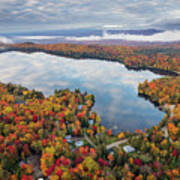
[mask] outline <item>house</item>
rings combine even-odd
[[[126,153],[130,153],[135,151],[135,148],[129,145],[124,146],[123,148]]]
[[[76,141],[75,144],[76,147],[79,147],[84,145],[84,143],[81,139],[80,141]]]
[[[92,120],[90,120],[88,121],[89,125],[93,125],[94,121]]]
[[[68,143],[72,143],[72,136],[71,135],[67,135],[66,137],[65,135],[65,139],[66,139]]]

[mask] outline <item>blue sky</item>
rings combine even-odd
[[[113,24],[121,25],[123,29],[130,29],[141,28],[154,27],[168,29],[180,29],[180,0],[0,0],[0,32],[14,31],[30,31],[34,30],[55,29],[73,28],[90,27],[100,27],[104,25]]]

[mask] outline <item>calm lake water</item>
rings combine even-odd
[[[164,113],[155,108],[150,102],[138,96],[137,89],[139,82],[142,82],[146,79],[151,80],[155,78],[159,78],[160,76],[148,71],[130,71],[125,68],[124,65],[118,63],[95,60],[74,60],[70,58],[59,57],[42,53],[27,54],[19,52],[9,52],[0,54],[0,81],[6,83],[10,82],[22,85],[31,89],[35,88],[41,91],[46,95],[54,94],[53,93],[55,89],[69,88],[73,90],[78,87],[82,92],[86,91],[95,95],[96,102],[93,110],[97,111],[101,115],[103,125],[108,128],[112,128],[113,132],[116,133],[122,130],[128,130],[133,131],[138,128],[141,129],[148,128],[157,124],[163,117]]]

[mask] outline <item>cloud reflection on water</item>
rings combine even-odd
[[[137,87],[139,82],[143,82],[146,78],[149,80],[160,77],[148,71],[143,71],[139,72],[133,71],[128,71],[122,64],[95,60],[74,60],[69,58],[53,56],[43,53],[28,54],[17,52],[9,52],[0,54],[0,80],[5,83],[10,82],[21,84],[31,89],[35,88],[42,91],[47,95],[52,94],[54,89],[67,88],[73,89],[78,88],[84,91],[88,91],[89,93],[93,93],[96,97],[96,103],[94,109],[102,116],[102,124],[108,127],[114,127],[115,132],[122,130],[134,130],[137,128],[142,128],[149,127],[158,123],[158,121],[162,119],[163,113],[156,109],[152,104],[137,96]]]

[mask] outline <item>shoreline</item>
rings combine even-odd
[[[144,98],[144,99],[149,101],[150,102],[161,111],[165,112],[166,113],[167,113],[169,109],[172,110],[175,106],[175,104],[167,104],[168,103],[161,105],[155,100],[152,100],[151,97],[145,94],[141,93],[138,92],[138,96]],[[170,107],[171,108],[166,107],[169,105]]]
[[[117,162],[121,162],[121,157],[123,157],[124,161],[120,167],[125,167],[125,165],[132,169],[129,170],[133,172],[137,168],[141,169],[148,166],[149,168],[152,172],[156,172],[157,167],[149,166],[149,162],[158,163],[164,168],[162,172],[164,172],[171,170],[173,171],[176,167],[171,161],[167,163],[167,158],[163,156],[163,157],[156,153],[158,150],[163,153],[165,150],[170,155],[169,159],[173,161],[174,160],[171,154],[172,152],[165,146],[172,146],[175,153],[176,148],[173,145],[175,141],[171,139],[171,133],[168,129],[168,119],[163,119],[156,125],[148,128],[147,132],[143,132],[139,131],[130,133],[123,131],[125,139],[121,139],[115,142],[113,136],[110,131],[105,131],[101,139],[101,133],[98,137],[94,136],[91,137],[92,141],[82,141],[86,144],[86,142],[95,144],[94,151],[96,152],[100,151],[100,154],[98,154],[98,158],[93,161],[99,165],[103,162],[109,163],[110,167],[113,169],[118,167],[118,163],[114,164],[115,162],[108,158],[112,156],[113,158],[118,157],[120,160]],[[27,156],[26,160],[33,159],[31,158],[35,156],[36,163],[33,164],[34,168],[39,169],[39,171],[32,171],[32,176],[47,177],[44,170],[41,165],[37,166],[37,162],[43,164],[45,157],[43,153],[36,153],[35,151],[31,151],[33,156]],[[140,94],[140,92],[138,95],[145,98],[156,106],[167,115],[169,110],[174,107],[174,105],[169,107],[167,103],[160,105],[156,100],[152,100],[150,95],[149,96],[144,93]],[[74,163],[73,157],[75,156],[74,150],[73,148],[69,150],[73,151],[68,157],[64,157],[69,159],[70,163]],[[92,117],[88,114],[87,119],[93,118],[93,120],[99,122],[97,127],[101,127],[101,124],[98,120],[96,115]],[[53,135],[50,126],[46,128],[49,129],[48,134],[51,135],[48,141],[52,142]],[[132,148],[134,148],[132,152],[125,151],[124,149],[126,145]],[[95,128],[88,126],[87,129],[89,128],[91,131],[97,133]],[[131,166],[130,160],[134,162],[138,162],[141,164],[136,163],[135,166]],[[116,178],[120,177],[112,169],[111,174],[112,172]],[[55,112],[49,111],[49,117],[53,116]],[[56,122],[52,118],[48,120],[56,125]],[[144,177],[149,177],[148,171],[143,174]],[[57,152],[52,148],[57,147],[51,144],[50,148]],[[83,98],[82,102],[86,103],[87,99]],[[169,118],[173,115],[172,110],[171,112],[168,117]],[[27,92],[23,92],[23,96],[27,96]],[[78,113],[80,119],[83,113]],[[91,102],[91,109],[93,106],[94,102]],[[62,100],[67,102],[67,97]],[[50,102],[54,102],[48,96]],[[23,161],[21,157],[20,159],[21,161],[17,163],[20,163]],[[83,148],[77,147],[77,151],[78,150]],[[161,176],[155,175],[158,179]],[[67,146],[67,141],[63,143]],[[146,152],[146,148],[149,148],[148,152]],[[103,166],[100,170],[104,171]],[[62,95],[65,97],[68,95],[64,94]],[[87,112],[91,112],[89,110],[87,107]],[[37,134],[35,137],[39,140]],[[62,134],[58,137],[64,137]],[[45,151],[46,145],[43,145]],[[72,133],[67,133],[64,135],[71,134]],[[115,135],[117,139],[119,135]],[[77,141],[77,143],[81,143],[81,141]],[[106,143],[110,141],[114,143]],[[165,173],[163,177],[167,177]],[[44,52],[42,51],[34,51],[37,52]],[[34,119],[35,122],[39,119]],[[70,120],[66,119],[67,123]],[[53,165],[56,166],[56,165],[53,161]],[[59,131],[58,128],[54,130]],[[46,143],[44,139],[42,142]],[[84,159],[82,163],[86,162]],[[117,62],[125,64],[119,61]],[[58,91],[59,94],[62,91]],[[37,99],[39,103],[41,101]],[[6,110],[10,110],[7,107]],[[44,126],[40,128],[44,129]],[[89,144],[88,147],[92,147]],[[159,150],[162,147],[162,151]],[[65,152],[68,152],[67,148]],[[42,156],[36,156],[37,154]],[[54,157],[55,152],[52,156]],[[80,93],[81,97],[83,95]],[[121,176],[126,176],[125,174]],[[6,172],[6,169],[3,170]],[[70,171],[68,170],[69,175]],[[31,141],[29,144],[31,145]],[[129,159],[126,157],[130,157]],[[20,107],[20,105],[17,106]]]
[[[8,47],[3,47],[0,49],[0,53],[4,53],[14,51],[23,52],[29,54],[33,53],[40,52],[46,53],[52,55],[65,57],[70,58],[72,58],[76,60],[85,59],[94,59],[104,61],[117,62],[122,64],[129,70],[141,71],[142,70],[148,70],[156,74],[168,76],[172,76],[177,77],[175,76],[180,76],[180,72],[173,71],[169,70],[159,69],[161,68],[156,68],[148,66],[132,66],[125,64],[123,60],[117,59],[113,59],[104,58],[93,56],[76,57],[72,55],[67,55],[63,54],[60,50],[60,52],[49,50],[49,51],[44,49],[30,48],[32,49],[24,48],[10,47],[6,46]]]

